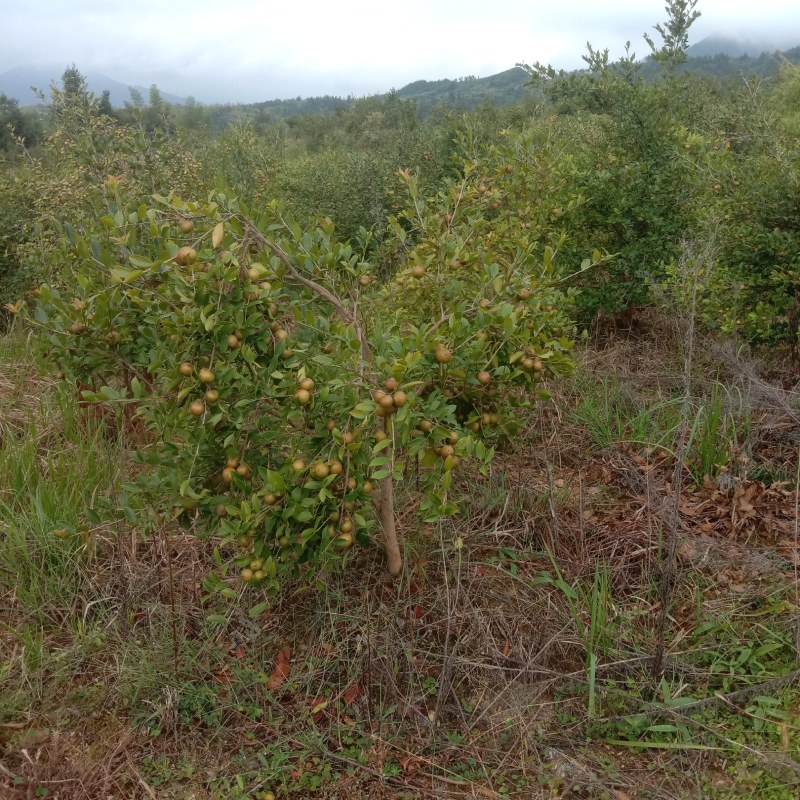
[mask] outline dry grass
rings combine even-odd
[[[65,800],[123,797],[195,798],[252,797],[259,788],[306,797],[318,775],[325,797],[542,797],[683,798],[717,785],[738,786],[728,769],[751,690],[781,695],[770,674],[734,674],[726,684],[711,676],[708,658],[733,646],[724,632],[698,638],[698,620],[719,619],[757,639],[771,618],[758,616],[761,607],[777,609],[791,593],[796,548],[781,550],[758,520],[790,521],[795,494],[766,486],[758,496],[760,514],[723,530],[716,509],[736,510],[735,490],[711,486],[690,495],[682,513],[677,590],[669,612],[664,677],[675,692],[715,699],[697,719],[657,702],[661,685],[649,678],[660,599],[655,589],[662,555],[663,504],[669,500],[672,460],[624,441],[603,449],[569,414],[590,384],[617,378],[638,403],[676,393],[681,386],[680,331],[655,317],[637,334],[582,353],[581,384],[559,386],[556,405],[538,410],[524,439],[499,456],[489,476],[464,475],[459,487],[466,513],[438,526],[416,526],[411,512],[402,515],[409,565],[398,583],[386,576],[377,547],[351,553],[345,565],[321,575],[325,590],[320,592],[303,576],[289,582],[267,612],[251,619],[245,603],[223,603],[203,590],[204,577],[221,569],[214,557],[216,539],[198,539],[194,530],[169,527],[146,541],[130,526],[102,524],[92,528],[91,545],[76,553],[72,602],[53,601],[40,611],[43,661],[34,676],[27,644],[4,630],[4,686],[26,674],[27,703],[0,728],[0,785],[8,797],[29,797],[38,786]],[[749,464],[783,451],[774,443],[775,431],[795,436],[792,395],[783,415],[766,380],[735,379],[731,370],[725,377],[750,415]],[[603,742],[622,735],[621,720],[633,712],[688,725],[701,752],[680,745],[636,753]],[[55,386],[31,373],[0,380],[0,390],[12,409],[3,418],[6,431],[18,436]],[[783,742],[745,737],[740,762],[756,759],[791,786],[798,742],[789,726]],[[32,617],[5,582],[4,623],[18,633]],[[278,651],[291,650],[289,674],[279,688],[266,687]],[[605,615],[599,629],[593,628],[592,597]],[[592,719],[587,715],[589,685],[599,693]],[[48,424],[42,451],[59,436]],[[597,657],[594,676],[586,670],[589,652]],[[225,616],[225,624],[208,622],[209,613]],[[599,571],[608,588],[595,590]]]

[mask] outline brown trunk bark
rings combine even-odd
[[[392,576],[397,577],[402,570],[402,557],[397,536],[396,524],[394,510],[393,485],[393,476],[380,480],[379,492],[377,503],[379,516],[383,530],[385,553],[386,551],[388,570]]]

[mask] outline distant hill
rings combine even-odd
[[[470,110],[486,102],[499,106],[512,104],[536,97],[535,89],[524,86],[529,76],[523,69],[516,67],[484,78],[469,76],[456,79],[418,80],[395,91],[403,99],[415,101],[419,114],[425,116],[437,107]],[[742,75],[755,75],[768,78],[776,74],[782,62],[800,63],[800,32],[795,46],[786,50],[786,36],[783,42],[759,40],[745,40],[722,36],[709,36],[693,45],[686,51],[690,59],[679,69],[724,80],[737,79]],[[355,98],[325,95],[316,97],[284,99],[245,104],[214,104],[209,106],[212,112],[212,129],[221,129],[240,115],[272,119],[280,119],[314,113],[333,113],[338,109],[350,107]],[[51,81],[59,83],[62,70],[17,68],[0,75],[0,92],[17,99],[20,105],[34,105],[38,102],[30,87],[35,86],[47,93]],[[88,89],[99,96],[105,88],[110,91],[112,106],[121,107],[130,97],[127,85],[103,75],[88,73],[87,80]],[[186,98],[161,91],[162,98],[171,104],[184,105]],[[644,76],[653,75],[660,67],[648,57],[643,64]],[[147,103],[149,88],[136,85]]]
[[[687,51],[687,55],[690,59],[707,58],[722,55],[732,58],[739,58],[745,56],[755,59],[764,53],[771,53],[783,51],[800,45],[800,31],[796,37],[781,40],[751,39],[743,39],[726,36],[716,35],[709,36],[690,46]]]
[[[446,79],[435,81],[420,80],[407,85],[396,92],[401,98],[415,100],[420,113],[425,114],[439,104],[452,108],[473,108],[485,102],[489,102],[499,105],[507,105],[521,101],[525,97],[534,97],[534,89],[523,86],[530,77],[525,70],[517,67],[485,78],[468,77],[455,80]]]
[[[30,87],[42,90],[48,97],[51,81],[58,86],[64,70],[56,68],[38,68],[18,67],[0,75],[0,92],[18,101],[21,106],[38,105],[40,102]],[[129,90],[127,85],[101,74],[90,73],[86,75],[88,89],[99,97],[106,88],[110,91],[110,99],[113,106],[122,107],[130,98]],[[185,104],[185,98],[161,91],[162,98],[172,104],[181,105]],[[142,92],[146,102],[149,87],[135,86],[135,88]]]

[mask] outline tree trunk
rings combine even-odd
[[[385,552],[387,557],[388,569],[392,576],[397,577],[402,569],[402,558],[397,536],[393,492],[393,477],[390,475],[380,481],[379,491],[377,502],[379,516],[383,530]]]

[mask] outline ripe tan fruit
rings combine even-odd
[[[336,425],[335,421],[333,420],[328,420],[326,423],[326,427],[329,431],[333,431],[335,429]]]
[[[481,424],[484,426],[488,426],[492,424],[492,415],[489,413],[483,413],[481,416]]]
[[[336,537],[335,542],[337,545],[345,549],[350,547],[352,545],[353,539],[351,532],[343,532]]]
[[[218,391],[215,389],[208,389],[205,394],[205,401],[209,404],[214,404],[218,401],[220,396]]]
[[[222,470],[222,478],[224,482],[228,484],[232,484],[236,473],[235,468],[227,467]]]
[[[346,518],[340,523],[340,530],[345,533],[350,533],[353,528],[353,524],[351,520]]]
[[[415,265],[411,270],[411,275],[416,279],[420,279],[424,277],[425,273],[425,268],[421,265]]]
[[[238,466],[240,460],[236,457],[229,457],[226,461],[226,467],[234,469]]]
[[[187,266],[195,263],[197,258],[197,254],[195,249],[188,246],[179,248],[175,256],[175,262],[180,266]]]
[[[83,332],[86,327],[84,323],[75,321],[70,327],[70,331],[75,334],[79,334]]]
[[[249,583],[253,581],[254,577],[254,571],[249,568],[245,568],[240,572],[241,580],[245,583]]]
[[[488,385],[491,381],[491,374],[487,371],[484,370],[477,373],[476,377],[479,383],[483,385]]]
[[[290,540],[288,536],[284,534],[284,535],[280,537],[278,541],[281,547],[288,547],[290,543]]]
[[[257,283],[262,275],[261,271],[258,268],[251,267],[246,272],[247,276],[252,283]]]
[[[530,372],[534,370],[535,361],[530,357],[526,357],[522,359],[521,364],[523,370]]]
[[[438,363],[443,364],[448,363],[452,358],[452,352],[450,349],[443,346],[436,347],[435,358]]]
[[[452,457],[455,453],[454,449],[451,445],[447,444],[442,446],[439,450],[439,455],[444,459],[450,457]]]
[[[433,423],[429,420],[424,420],[420,422],[419,427],[423,432],[429,432],[433,427]]]
[[[306,465],[304,460],[298,458],[293,461],[291,467],[294,472],[301,472],[305,469]]]
[[[179,367],[179,372],[182,376],[187,377],[192,375],[194,370],[193,365],[189,362],[182,362]]]
[[[386,392],[381,389],[375,389],[372,393],[373,400],[378,404],[380,404],[382,399],[386,396]]]
[[[194,400],[191,404],[189,409],[191,414],[194,416],[202,416],[205,412],[206,408],[204,402],[199,400]]]
[[[289,332],[282,328],[277,328],[274,333],[275,338],[279,341],[286,341],[289,337]]]
[[[518,294],[518,298],[524,301],[530,299],[532,292],[527,288],[524,287],[519,290]]]
[[[342,440],[345,445],[349,445],[354,443],[355,439],[354,433],[350,431],[346,431],[342,433]]]
[[[240,341],[235,335],[231,334],[227,336],[227,344],[230,349],[234,349],[238,348],[240,344]]]
[[[398,408],[403,406],[408,402],[408,397],[406,393],[400,390],[394,392],[392,396],[394,406],[398,407]]]
[[[222,518],[227,516],[227,511],[224,505],[221,504],[216,506],[215,513],[218,518]]]
[[[384,409],[390,409],[394,407],[394,401],[392,395],[384,394],[378,402],[380,406]]]
[[[330,474],[338,475],[342,474],[343,470],[343,466],[341,462],[334,460],[329,463],[329,468]]]
[[[240,463],[236,468],[236,473],[243,478],[248,479],[252,476],[252,470],[250,466],[244,463]]]
[[[533,361],[533,367],[532,367],[534,371],[541,371],[543,368],[543,362],[538,358],[534,358]]]
[[[388,437],[386,433],[382,430],[378,430],[375,434],[375,438],[378,442],[386,440]]]
[[[320,462],[315,464],[313,468],[313,473],[315,477],[321,480],[325,478],[329,475],[331,471],[329,466],[326,463]]]
[[[455,431],[451,431],[448,435],[448,440],[449,444],[454,445],[459,441],[459,434]]]
[[[353,476],[349,477],[347,482],[348,488],[352,490],[356,489],[358,485],[357,481]]]
[[[367,494],[372,494],[374,487],[371,481],[368,480],[364,482],[362,488],[363,492]]]
[[[266,576],[264,570],[258,570],[253,573],[253,582],[260,583],[264,580]]]
[[[184,234],[188,234],[192,232],[194,228],[193,222],[189,219],[184,218],[180,220],[179,227],[180,231]]]
[[[300,388],[296,391],[294,395],[298,401],[302,405],[306,405],[310,401],[311,397],[310,393],[305,389]]]
[[[110,331],[106,336],[107,341],[112,345],[118,345],[122,340],[122,335],[117,331]]]
[[[272,506],[276,504],[278,499],[274,493],[270,492],[264,496],[264,501],[266,505]]]
[[[397,380],[393,376],[387,379],[384,385],[386,390],[390,392],[394,392],[397,388],[398,384]]]
[[[362,287],[366,287],[370,285],[371,281],[371,276],[364,274],[359,277],[359,283]]]
[[[215,378],[214,372],[207,368],[203,368],[198,372],[198,377],[201,383],[208,384],[212,383]]]
[[[449,267],[450,269],[455,271],[460,269],[462,265],[460,261],[458,259],[454,259],[449,262]]]
[[[315,384],[313,380],[309,378],[304,378],[300,383],[300,388],[310,392],[314,388]]]

